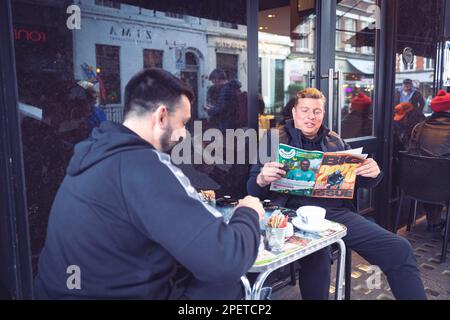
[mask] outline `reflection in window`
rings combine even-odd
[[[183,19],[184,17],[184,15],[182,14],[170,12],[167,12],[166,11],[165,16],[178,19]]]
[[[160,50],[145,49],[143,50],[144,60],[144,68],[163,68],[163,55],[164,51]]]
[[[247,127],[247,56],[246,3],[242,0],[237,0],[222,5],[216,1],[181,0],[167,1],[140,1],[138,6],[131,5],[132,1],[83,0],[74,2],[81,8],[81,30],[69,30],[66,26],[67,14],[61,1],[43,1],[13,0],[13,16],[15,55],[20,106],[22,113],[22,137],[32,249],[33,256],[37,258],[44,240],[48,215],[56,192],[64,176],[74,145],[88,136],[93,126],[91,122],[97,111],[104,111],[108,120],[119,122],[123,120],[123,94],[125,86],[134,74],[143,68],[163,68],[189,84],[193,89],[196,96],[191,112],[193,120],[202,120],[203,130],[215,125],[205,110],[208,89],[213,85],[208,76],[216,68],[223,68],[229,79],[238,79],[241,86],[233,86],[234,97],[231,102],[233,108],[217,117],[239,119],[239,127]],[[198,164],[195,169],[206,174],[219,184],[218,197],[228,194],[241,198],[246,192],[245,182],[248,168],[244,166],[218,167]],[[219,86],[216,91],[220,97],[221,91]],[[240,32],[236,35],[236,26]],[[221,21],[223,28],[218,27]]]
[[[424,63],[424,69],[427,70],[432,70],[434,67],[434,59],[430,58],[424,58],[425,62]]]
[[[216,55],[217,68],[224,70],[229,80],[238,79],[238,60],[239,56],[234,54],[218,53]]]
[[[283,108],[285,99],[284,95],[284,70],[285,72],[284,64],[285,60],[276,59],[275,62],[275,83],[274,85],[275,91],[273,104],[275,108],[275,112],[278,113],[282,113]]]
[[[221,21],[220,23],[220,27],[234,29],[238,29],[238,25],[235,23],[225,22]]]
[[[120,59],[119,61],[120,47],[118,46],[102,45],[96,44],[96,54],[97,72],[100,76],[103,82],[105,92],[101,96],[102,100],[102,104],[118,104],[121,102],[120,71]]]
[[[338,2],[336,10],[336,48],[335,69],[343,73],[343,82],[339,91],[342,103],[340,111],[341,120],[339,133],[343,138],[348,139],[369,136],[373,136],[373,117],[374,109],[373,100],[374,96],[375,46],[375,34],[371,26],[375,21],[371,10],[369,10],[369,6],[375,5],[375,1],[342,0]]]
[[[297,92],[309,86],[315,63],[315,38],[316,28],[315,1],[298,1],[298,7],[280,3],[278,7],[271,6],[260,1],[258,44],[259,57],[261,108],[265,112],[259,116],[260,128],[266,129],[281,124],[290,117],[289,112],[283,112],[291,98],[295,97]]]

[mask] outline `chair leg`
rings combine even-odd
[[[450,219],[450,200],[447,204],[447,211],[445,227],[444,232],[443,247],[442,245],[441,261],[439,262],[443,263],[446,261],[446,257],[448,242],[449,231]]]
[[[416,226],[417,212],[418,202],[416,199],[414,202],[414,208],[413,223],[414,228]]]
[[[404,194],[402,190],[400,196],[399,204],[398,208],[394,225],[393,229],[393,233],[397,234],[397,229],[399,224],[401,213],[403,202]]]
[[[291,284],[293,286],[295,286],[297,282],[296,281],[295,264],[296,263],[292,263],[288,266],[290,266]]]
[[[413,217],[415,217],[416,213],[417,204],[417,200],[412,200],[414,201],[410,201],[410,204],[412,204],[412,206],[410,206],[410,209],[408,217],[407,231],[410,232],[411,230],[411,226],[413,223],[414,222]]]
[[[352,287],[351,283],[352,263],[352,251],[347,247],[346,255],[345,260],[345,293],[344,291],[345,296],[345,300],[350,300],[351,298],[351,293]]]

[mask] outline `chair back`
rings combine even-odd
[[[446,202],[450,200],[450,159],[442,158],[434,158],[422,156],[412,155],[405,152],[399,152],[399,184],[401,189],[410,197],[427,202]]]

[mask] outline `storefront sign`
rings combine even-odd
[[[47,41],[47,34],[44,32],[35,30],[31,30],[23,29],[24,28],[18,29],[14,28],[14,39],[17,41],[28,41],[38,43],[42,43]]]
[[[142,43],[152,43],[152,31],[148,29],[142,29],[130,27],[117,27],[111,26],[109,34],[113,40],[122,41],[128,41]]]
[[[244,43],[237,42],[221,41],[216,41],[215,44],[217,48],[236,49],[241,50],[245,50],[247,49],[247,45]]]

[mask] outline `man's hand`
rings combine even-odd
[[[239,200],[239,202],[235,209],[239,208],[240,207],[247,207],[253,209],[257,212],[259,216],[259,220],[260,220],[264,219],[265,215],[265,211],[261,203],[258,198],[250,196],[248,196],[243,199]]]
[[[281,168],[285,167],[281,164],[276,162],[271,162],[265,164],[260,173],[257,177],[256,182],[261,188],[265,187],[269,185],[273,182],[278,180],[282,178],[286,175],[286,172]]]
[[[368,158],[370,159],[365,159],[355,171],[355,174],[363,177],[372,178],[377,178],[381,171],[377,163],[374,159]]]

